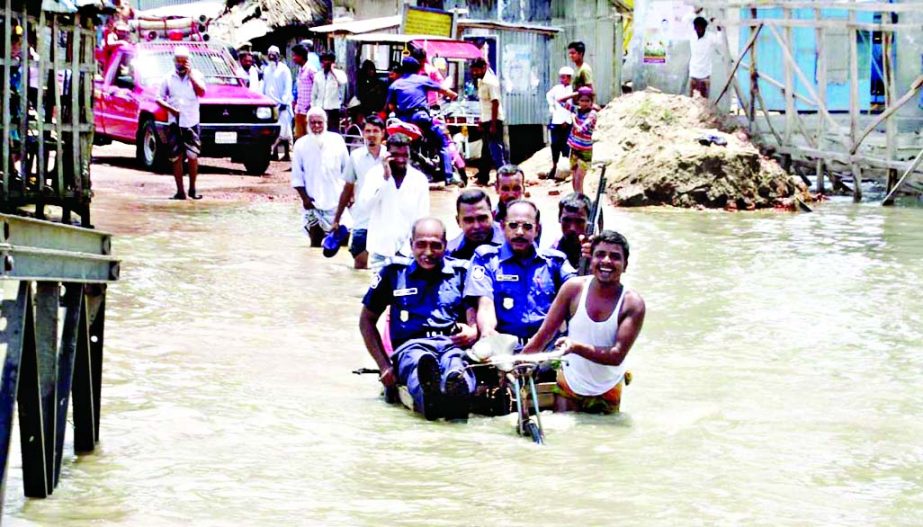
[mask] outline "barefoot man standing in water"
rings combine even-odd
[[[534,353],[544,350],[564,321],[568,321],[569,335],[559,339],[557,345],[563,349],[566,361],[562,369],[558,372],[555,403],[557,411],[583,411],[609,413],[618,412],[626,367],[624,361],[643,325],[645,310],[644,300],[636,292],[627,290],[621,283],[621,276],[627,267],[629,248],[627,240],[618,232],[606,230],[592,239],[590,253],[591,276],[572,279],[565,283],[556,297],[547,316],[539,330],[523,349],[523,353]]]

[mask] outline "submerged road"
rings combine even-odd
[[[263,179],[256,199],[236,200],[233,185],[252,187],[254,178],[224,173],[233,166],[207,162],[200,203],[170,203],[171,178],[137,173],[114,155],[94,166],[96,224],[117,234],[113,250],[122,260],[122,280],[109,290],[101,443],[94,455],[65,458],[64,476],[52,499],[24,500],[18,454],[12,457],[3,522],[11,525],[156,524],[491,525],[610,525],[677,524],[818,525],[920,524],[923,520],[923,391],[923,297],[918,292],[923,243],[923,210],[834,201],[819,205],[813,214],[704,212],[666,209],[606,210],[606,225],[625,233],[633,247],[625,282],[643,294],[649,308],[645,327],[630,356],[635,382],[626,390],[620,416],[550,415],[544,418],[548,445],[539,448],[515,436],[513,418],[472,418],[467,425],[428,422],[381,400],[374,379],[349,374],[354,367],[371,366],[357,329],[358,307],[370,275],[352,270],[345,250],[332,260],[307,247],[295,204],[265,190],[274,184],[285,191],[284,165],[273,166],[277,176]],[[452,218],[453,192],[433,193],[434,212],[447,220]],[[554,199],[535,189],[547,226],[556,213]]]

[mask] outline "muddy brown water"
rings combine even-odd
[[[467,425],[430,423],[381,400],[374,379],[349,374],[357,366],[371,366],[357,329],[357,315],[369,275],[351,270],[345,251],[330,261],[306,247],[292,203],[176,205],[151,200],[126,206],[100,198],[96,222],[117,232],[114,248],[124,261],[122,280],[110,289],[104,379],[101,443],[96,454],[74,458],[69,436],[62,483],[49,500],[23,499],[18,444],[14,442],[3,522],[10,525],[157,524],[502,525],[819,525],[920,524],[923,520],[923,353],[923,300],[918,292],[923,244],[923,211],[917,208],[889,208],[836,201],[820,205],[813,214],[703,212],[663,209],[607,210],[606,223],[626,234],[633,246],[625,282],[644,296],[649,310],[645,327],[630,356],[635,381],[625,392],[621,416],[550,415],[544,417],[548,444],[539,448],[515,436],[513,418],[472,418]],[[451,218],[451,195],[434,193],[434,210]],[[552,200],[541,200],[546,224],[556,214]]]

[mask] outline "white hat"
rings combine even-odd
[[[276,54],[280,54],[280,50],[278,46],[273,45],[268,48],[267,53],[268,54],[274,53]]]
[[[565,66],[559,69],[559,76],[568,75],[568,76],[572,76],[574,75],[574,71],[571,67],[567,66]]]
[[[190,52],[188,48],[184,46],[178,46],[174,48],[174,57],[184,57],[188,58],[190,56]]]

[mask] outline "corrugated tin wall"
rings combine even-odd
[[[572,41],[583,41],[587,48],[585,60],[593,70],[595,87],[599,104],[605,104],[618,94],[612,84],[619,82],[614,77],[621,63],[621,47],[616,36],[616,25],[621,23],[620,19],[611,8],[608,0],[553,0],[553,25],[564,30],[555,37],[551,59],[551,69],[556,80],[558,70],[565,65],[573,67],[573,63],[568,59],[567,46]]]
[[[535,32],[515,31],[504,30],[497,32],[500,37],[500,57],[501,71],[499,72],[504,96],[503,102],[508,124],[512,125],[531,124],[546,124],[549,119],[549,113],[544,94],[549,90],[552,79],[550,65],[547,59],[551,54],[551,41],[549,37]]]

